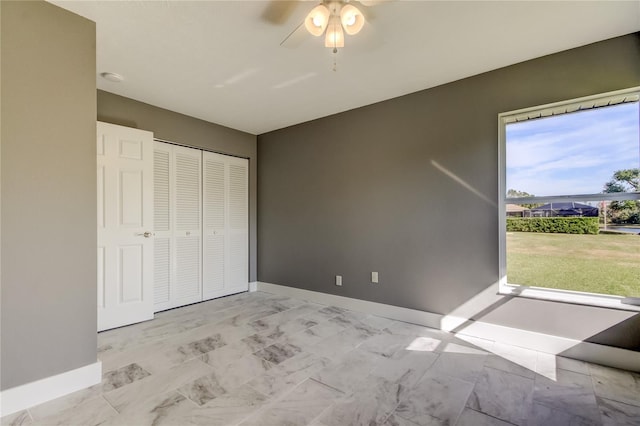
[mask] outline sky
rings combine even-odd
[[[602,193],[605,183],[611,179],[616,170],[640,167],[640,113],[638,101],[607,107],[599,108],[510,124],[506,126],[506,190],[513,189],[526,192],[538,196],[593,194]]]

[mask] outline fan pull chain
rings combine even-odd
[[[333,52],[333,67],[332,69],[335,73],[337,70],[337,55],[338,51],[336,47],[334,47]]]

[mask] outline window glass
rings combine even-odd
[[[636,168],[640,167],[640,151],[639,106],[638,102],[634,102],[512,123],[506,125],[506,197],[566,195],[601,193],[616,171]]]
[[[611,220],[616,215],[611,204],[627,202],[597,201],[585,201],[581,200],[529,205],[508,204],[506,210],[506,272],[509,285],[514,285],[630,297],[640,297],[640,223],[616,223]],[[638,201],[626,200],[636,205]]]
[[[524,295],[528,291],[536,297],[543,291],[544,297],[575,300],[612,300],[608,296],[616,296],[626,304],[640,302],[640,104],[637,89],[595,97],[502,115],[501,146],[503,175],[501,183],[503,219],[501,226],[501,290]]]

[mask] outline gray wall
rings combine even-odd
[[[192,147],[248,158],[250,171],[249,182],[249,221],[250,255],[249,264],[250,268],[249,277],[250,281],[255,281],[257,276],[257,255],[256,232],[257,216],[256,212],[257,200],[257,157],[256,136],[157,107],[103,91],[98,91],[97,99],[98,103],[98,120],[106,122],[154,132],[154,137]]]
[[[1,10],[1,180],[2,228],[1,249],[1,389],[6,389],[96,362],[96,278],[97,274],[96,247],[96,114],[95,23],[44,2],[17,2],[1,1]]]
[[[258,205],[258,280],[268,282],[443,314],[457,313],[496,324],[640,350],[640,316],[628,312],[519,298],[497,297],[494,286],[498,279],[498,196],[497,113],[640,85],[640,34],[632,34],[511,66],[413,94],[258,136]],[[379,271],[380,285],[369,284],[370,271]],[[455,179],[461,179],[472,186],[478,194],[464,188]],[[343,287],[334,286],[334,275],[343,275]]]

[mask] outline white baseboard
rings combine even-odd
[[[102,382],[102,365],[101,360],[97,362],[80,368],[5,390],[0,393],[0,417],[5,416],[86,388]]]
[[[331,305],[355,311],[362,312],[388,318],[439,329],[442,315],[384,304],[329,294],[262,282],[257,282],[258,290],[266,292],[308,301],[325,305]]]
[[[254,292],[257,291],[258,283],[259,282],[255,281],[253,282],[249,282],[249,287],[248,291],[250,292]]]
[[[582,360],[611,367],[640,372],[640,355],[634,351],[551,335],[452,316],[438,314],[324,293],[261,282],[257,282],[257,290],[304,300],[316,303],[334,306],[447,331],[458,330],[455,335],[476,337],[556,355]]]

